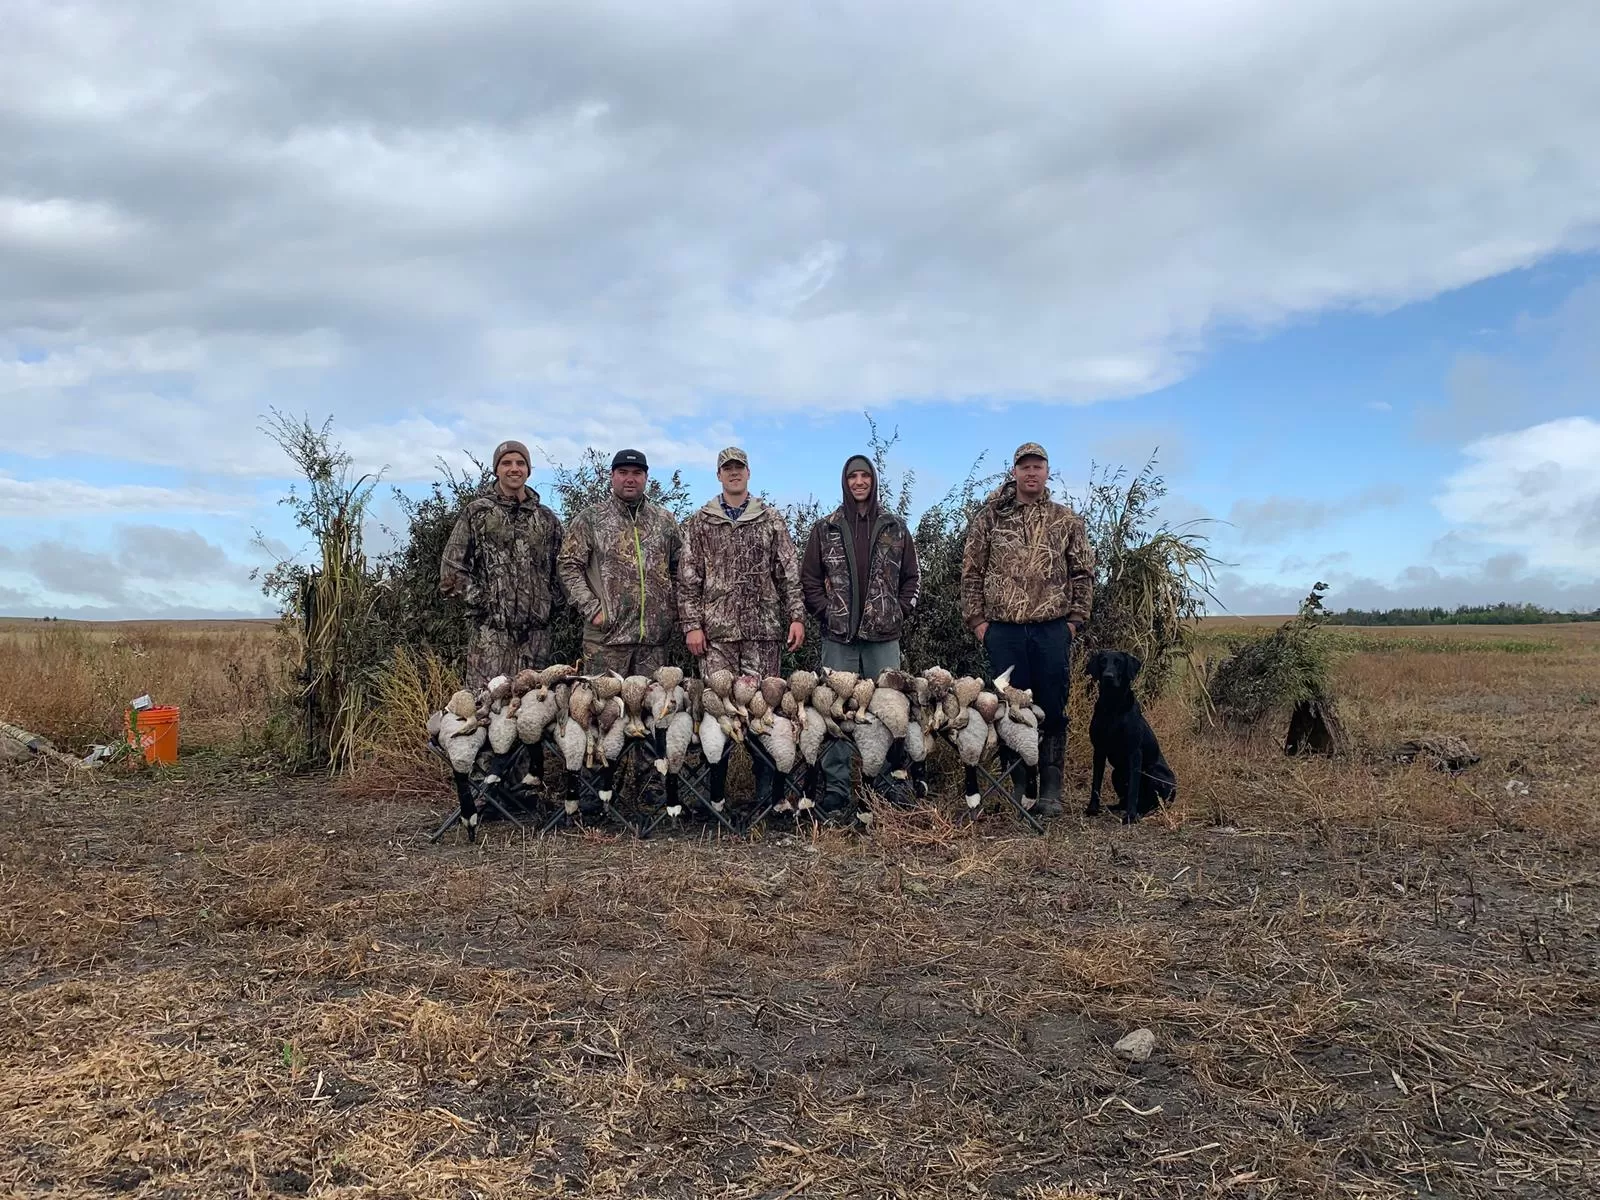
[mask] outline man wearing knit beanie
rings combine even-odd
[[[471,621],[464,685],[476,690],[498,675],[513,676],[522,669],[548,666],[552,648],[551,616],[562,595],[556,572],[556,557],[564,535],[559,519],[527,485],[531,460],[525,444],[509,439],[496,446],[490,463],[495,480],[465,506],[441,556],[440,590],[464,601]]]
[[[507,439],[497,446],[494,452],[491,466],[500,494],[509,498],[521,495],[530,472],[531,458],[526,446],[520,441]]]

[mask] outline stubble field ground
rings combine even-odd
[[[1184,792],[1178,808],[1131,830],[1070,815],[1036,839],[999,814],[971,829],[934,814],[885,815],[871,837],[825,832],[727,843],[684,837],[639,842],[602,833],[428,845],[425,837],[450,804],[446,788],[404,789],[275,774],[232,744],[262,719],[271,627],[72,629],[0,625],[0,718],[41,729],[74,751],[106,736],[125,698],[145,689],[185,705],[186,755],[179,768],[70,780],[35,766],[0,777],[0,1190],[26,1196],[936,1196],[1128,1197],[1585,1196],[1600,1190],[1600,904],[1600,625],[1342,631],[1341,703],[1357,749],[1339,762],[1285,759],[1272,739],[1197,734],[1176,698],[1152,713]],[[1454,778],[1391,759],[1396,742],[1435,730],[1464,737],[1483,761]],[[1156,1034],[1148,1062],[1126,1062],[1111,1046],[1139,1026]],[[1079,807],[1088,775],[1080,712],[1069,777]],[[1212,622],[1203,637],[1212,652],[1239,622]]]

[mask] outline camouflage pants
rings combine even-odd
[[[708,643],[704,654],[699,661],[699,671],[702,678],[720,669],[726,669],[736,674],[751,674],[762,677],[779,674],[783,643],[775,640]]]
[[[624,676],[637,675],[651,676],[666,663],[666,649],[664,645],[629,644],[607,645],[596,642],[584,641],[582,671],[589,676],[613,671]]]
[[[467,650],[465,687],[475,691],[481,689],[492,679],[499,675],[513,676],[522,669],[538,669],[549,665],[552,648],[552,634],[548,627],[522,631],[508,631],[487,625],[476,625],[471,631]]]

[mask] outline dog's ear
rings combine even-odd
[[[1127,681],[1130,686],[1142,669],[1142,660],[1137,656],[1128,652],[1125,656],[1125,665],[1127,673]]]
[[[1104,650],[1098,650],[1087,656],[1084,667],[1084,675],[1091,677],[1097,677],[1101,670],[1101,665],[1104,659]]]

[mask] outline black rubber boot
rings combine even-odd
[[[1034,811],[1041,816],[1053,817],[1061,815],[1064,761],[1066,734],[1062,733],[1041,734],[1038,772],[1039,784],[1039,799]]]

